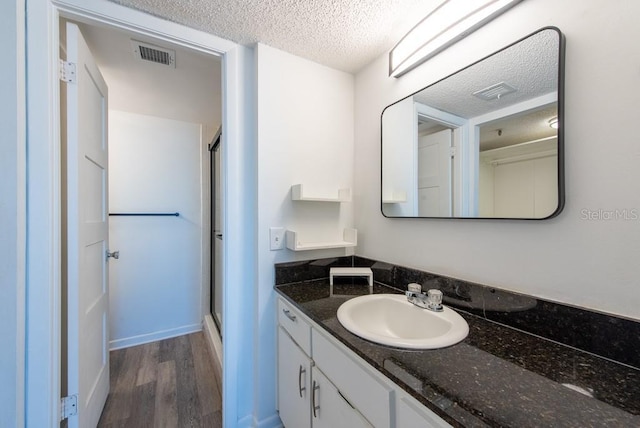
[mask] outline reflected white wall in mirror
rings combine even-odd
[[[544,28],[480,61],[386,108],[382,115],[382,213],[388,217],[433,217],[541,219],[553,217],[561,211],[564,201],[562,176],[563,172],[562,128],[549,126],[552,119],[562,122],[562,61],[564,52],[562,35],[557,28]]]

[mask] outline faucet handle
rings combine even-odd
[[[427,302],[430,309],[438,311],[443,311],[442,301],[443,297],[443,293],[439,290],[435,289],[430,289],[427,293]]]
[[[416,283],[409,283],[407,287],[408,287],[408,291],[414,293],[421,293],[422,291],[422,287],[420,284]]]

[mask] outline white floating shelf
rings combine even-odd
[[[343,232],[343,241],[317,242],[302,242],[298,233],[294,231],[288,230],[286,232],[286,245],[288,249],[295,251],[301,251],[322,249],[356,247],[357,243],[357,230],[355,229],[346,228]]]
[[[297,184],[291,186],[291,192],[292,200],[297,201],[327,202],[351,202],[351,188],[338,189],[337,196],[333,195],[323,195],[315,193],[305,193],[304,189],[302,184]]]
[[[386,204],[402,203],[407,202],[407,196],[406,192],[394,192],[390,195],[385,195],[382,202]]]

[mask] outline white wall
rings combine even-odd
[[[25,221],[26,213],[25,192],[26,188],[25,177],[26,154],[25,143],[25,107],[24,16],[25,2],[20,0],[13,2],[1,2],[0,7],[0,46],[6,60],[0,81],[0,91],[3,95],[0,100],[0,281],[0,338],[2,338],[2,350],[0,354],[0,427],[23,426],[24,398],[25,268]]]
[[[501,217],[543,218],[552,214],[557,208],[558,195],[557,172],[558,159],[556,155],[499,164],[493,166],[493,170],[494,216]]]
[[[255,399],[254,420],[259,424],[278,423],[275,413],[275,344],[276,336],[274,302],[274,263],[285,261],[344,255],[345,249],[297,252],[269,250],[269,226],[280,226],[298,231],[307,239],[335,239],[344,227],[353,227],[353,203],[291,202],[290,185],[301,184],[319,191],[333,191],[336,196],[338,188],[353,187],[353,111],[353,76],[260,44],[256,49],[257,85],[257,110],[258,220],[257,224],[258,244],[258,280],[256,293],[254,327],[257,339],[254,355],[255,379]]]
[[[81,29],[95,57],[102,74],[109,85],[109,103],[111,109],[171,119],[203,124],[204,141],[210,142],[221,123],[222,109],[221,96],[221,58],[203,53],[174,46],[165,42],[150,40],[151,44],[174,49],[176,53],[176,67],[174,68],[138,60],[133,55],[130,40],[146,39],[128,32],[109,28],[81,25]]]
[[[486,217],[495,217],[494,212],[494,168],[492,164],[486,161],[484,161],[480,157],[479,168],[478,191],[478,210],[479,216]]]
[[[180,217],[110,217],[110,248],[120,251],[120,260],[110,260],[110,341],[112,349],[169,337],[201,329],[201,300],[202,271],[200,255],[202,240],[208,238],[203,234],[201,216],[201,125],[119,111],[109,110],[109,161],[110,165],[109,192],[110,212],[180,212]]]
[[[203,151],[211,141],[222,122],[222,66],[220,57],[148,38],[120,29],[80,24],[81,30],[109,87],[109,109],[203,125],[202,126]],[[176,68],[169,67],[137,60],[132,53],[130,39],[147,41],[153,44],[176,49]],[[202,156],[202,186],[201,190],[203,235],[209,236],[210,203],[209,164],[208,153],[202,152],[208,156]],[[209,261],[211,257],[210,243],[207,238],[202,241],[202,287],[201,310],[203,314],[209,312],[210,298],[210,272]]]
[[[413,96],[400,102],[384,112],[382,131],[386,141],[393,142],[384,146],[384,167],[385,175],[383,179],[382,197],[386,200],[393,199],[396,194],[406,194],[406,201],[401,203],[385,204],[383,209],[387,216],[415,216],[417,212],[416,190],[417,180],[416,163],[407,166],[406,159],[415,159],[417,148],[417,138],[416,134],[417,122]]]
[[[588,210],[640,210],[640,154],[633,124],[637,121],[639,93],[636,89],[640,82],[640,52],[636,45],[640,32],[636,17],[640,12],[640,2],[630,1],[603,2],[599,0],[529,0],[519,4],[493,22],[399,79],[387,78],[387,56],[383,55],[356,76],[355,138],[356,224],[361,233],[357,254],[567,303],[640,319],[640,295],[638,291],[640,240],[640,220],[587,220]],[[548,24],[558,26],[567,38],[565,89],[566,207],[559,217],[546,221],[509,221],[384,219],[379,210],[380,114],[385,106]]]

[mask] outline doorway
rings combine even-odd
[[[252,53],[250,49],[229,41],[110,2],[86,2],[79,0],[43,0],[30,3],[26,21],[26,81],[27,107],[25,123],[27,131],[26,181],[30,184],[25,190],[30,209],[26,216],[26,226],[31,232],[26,239],[26,274],[29,279],[25,310],[30,316],[25,320],[26,342],[25,366],[29,375],[25,381],[25,417],[35,426],[56,426],[60,420],[61,336],[61,268],[59,250],[62,246],[60,208],[62,187],[59,179],[61,171],[59,127],[60,117],[58,42],[58,20],[62,17],[89,24],[121,29],[171,42],[207,54],[221,56],[224,76],[224,121],[226,148],[222,156],[226,168],[222,173],[225,206],[223,213],[223,233],[243,238],[224,241],[225,263],[223,275],[225,282],[238,284],[224,294],[225,322],[224,373],[224,415],[231,421],[238,420],[240,399],[248,388],[230,380],[230,373],[251,372],[252,358],[245,350],[253,340],[250,334],[235,334],[246,315],[242,305],[250,294],[255,276],[254,270],[245,268],[255,262],[253,234],[247,233],[253,225],[255,184],[251,181],[253,166],[251,162],[255,139],[252,126],[253,111],[250,99],[253,92]],[[234,194],[234,199],[228,200],[225,195]]]
[[[207,189],[216,187],[210,184],[205,143],[216,125],[220,130],[222,103],[221,60],[210,55],[178,48],[167,43],[148,38],[144,40],[124,31],[75,23],[74,28],[79,27],[94,60],[109,88],[110,102],[101,104],[109,117],[109,186],[109,193],[102,202],[109,201],[108,224],[110,242],[109,285],[109,312],[103,328],[110,332],[110,349],[115,350],[179,336],[201,330],[209,298],[209,270],[212,263],[206,238],[207,230],[214,230],[210,215]],[[157,63],[158,53],[170,52],[170,60]],[[63,348],[75,342],[63,332]],[[61,367],[64,374],[71,359],[63,356]],[[157,50],[147,60],[141,48]],[[61,40],[66,39],[63,27],[67,21],[61,20]],[[67,395],[67,384],[62,380],[62,394]],[[68,375],[75,373],[70,367]]]
[[[111,350],[189,333],[201,329],[203,317],[208,313],[210,258],[207,239],[208,231],[216,228],[210,222],[209,183],[207,143],[213,140],[222,120],[221,61],[216,57],[122,30],[80,24],[80,28],[109,87],[109,127],[110,157],[109,198],[111,251],[119,251],[120,258],[110,263]]]

